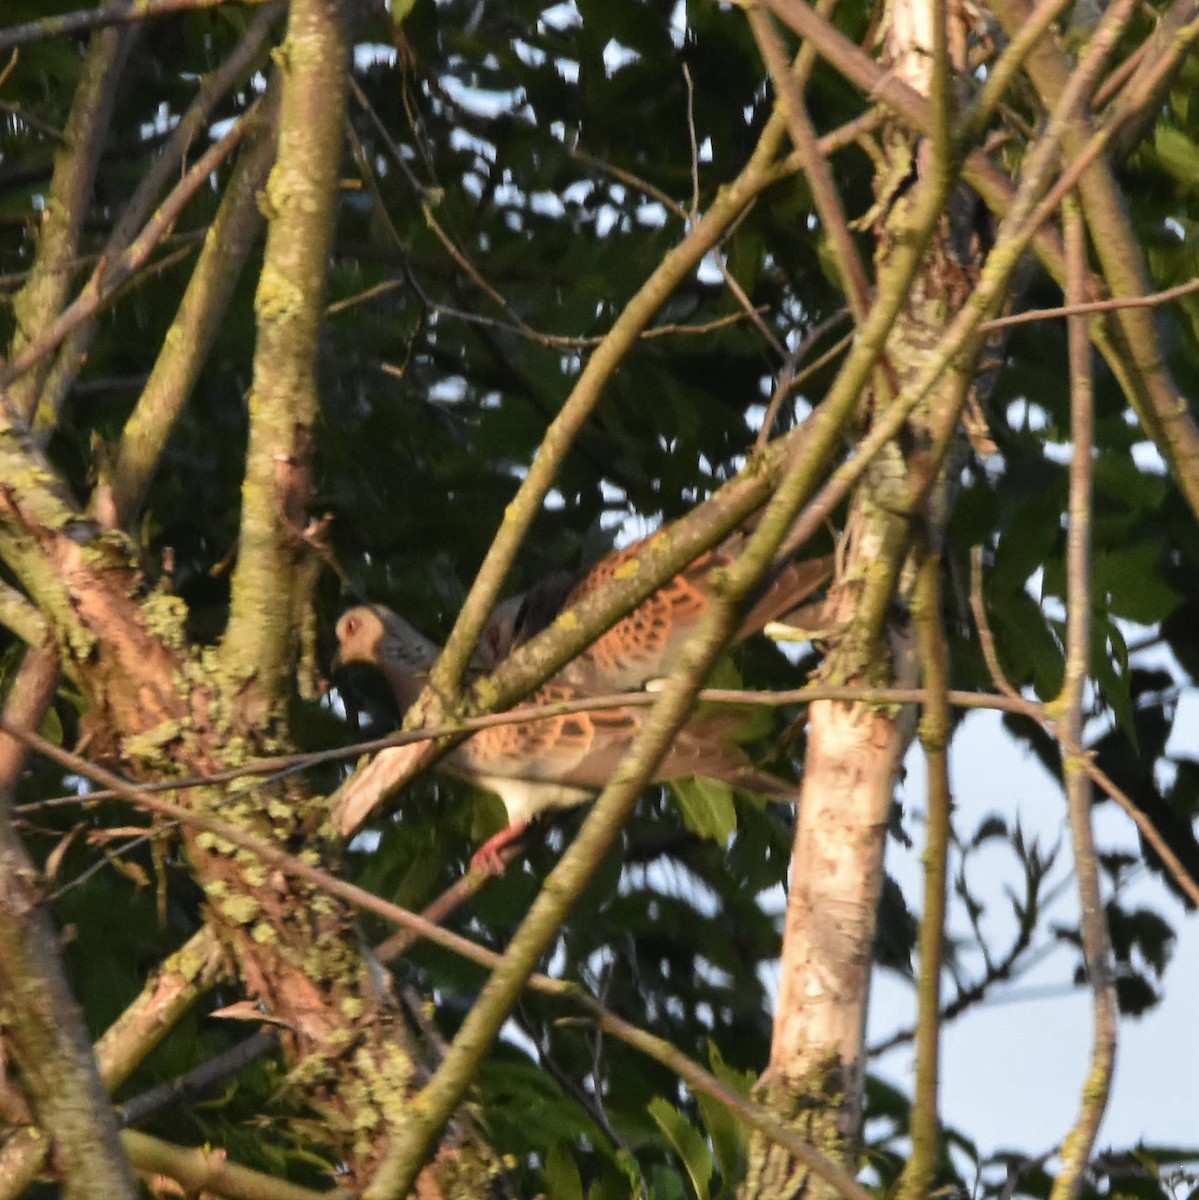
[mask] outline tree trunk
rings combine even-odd
[[[808,741],[792,859],[778,999],[769,1064],[759,1083],[758,1096],[821,1150],[854,1168],[863,1112],[865,1031],[877,913],[884,877],[884,849],[895,779],[915,727],[913,711],[822,700],[809,708]],[[841,571],[828,606],[833,645],[820,674],[823,683],[910,686],[917,680],[907,610],[919,563],[926,553],[938,551],[952,502],[952,476],[961,463],[959,421],[968,393],[968,364],[959,361],[911,412],[901,436],[883,446],[854,495],[843,538]],[[945,141],[933,144],[894,124],[884,131],[877,183],[876,305],[894,305],[896,313],[881,361],[859,412],[864,423],[881,416],[914,384],[976,279],[962,213],[970,208],[965,198],[951,196],[953,176]],[[934,39],[923,6],[890,5],[884,63],[927,96],[931,89]],[[761,1200],[824,1193],[830,1189],[780,1147],[755,1137],[743,1197]]]

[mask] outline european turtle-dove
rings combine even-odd
[[[509,825],[486,842],[472,858],[472,865],[502,872],[501,849],[521,834],[533,817],[548,809],[573,806],[589,800],[606,784],[644,722],[647,710],[630,706],[514,722],[483,729],[462,742],[441,760],[439,768],[499,795],[507,810]],[[366,662],[378,668],[389,682],[402,713],[418,695],[438,649],[403,619],[383,605],[364,605],[348,610],[336,625],[339,645],[333,668],[352,662]],[[740,748],[726,740],[739,721],[735,713],[702,713],[691,717],[679,732],[653,774],[653,783],[697,776],[713,777],[737,788],[786,802],[795,800],[795,786],[754,766]],[[564,702],[588,693],[556,676],[515,708]]]

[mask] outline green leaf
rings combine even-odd
[[[713,1169],[712,1156],[701,1132],[689,1123],[681,1113],[661,1097],[656,1097],[648,1107],[648,1111],[668,1139],[686,1168],[698,1200],[710,1200],[709,1184]]]
[[[736,828],[736,810],[732,790],[727,784],[705,777],[696,777],[689,779],[671,781],[670,787],[682,814],[686,828],[699,836],[713,841],[723,847],[727,845]]]
[[[1096,615],[1092,626],[1091,647],[1091,671],[1103,697],[1111,707],[1119,728],[1135,746],[1137,739],[1127,647],[1122,634],[1114,622],[1101,615]]]
[[[561,1144],[574,1145],[583,1137],[601,1152],[610,1155],[613,1151],[610,1141],[583,1109],[564,1093],[551,1077],[514,1049],[506,1047],[502,1055],[488,1064],[482,1074],[482,1091],[493,1125],[503,1124],[511,1134],[522,1138],[522,1148],[549,1153],[547,1149]]]
[[[1154,146],[1160,165],[1187,191],[1199,190],[1199,146],[1176,127],[1159,125],[1155,131]]]
[[[1064,674],[1064,662],[1061,647],[1041,608],[1023,590],[1003,597],[989,597],[992,624],[999,645],[1001,663],[1017,686],[1031,680],[1041,699],[1054,698],[1060,690]]]
[[[650,1174],[649,1200],[684,1200],[686,1194],[682,1179],[679,1173],[662,1164],[654,1164]]]
[[[697,1091],[696,1099],[723,1181],[722,1194],[731,1195],[744,1174],[750,1133],[746,1123],[717,1098]],[[709,1039],[708,1046],[709,1067],[719,1080],[740,1096],[747,1097],[756,1079],[753,1071],[738,1071],[726,1063],[716,1043]]]
[[[1096,555],[1092,569],[1092,584],[1095,595],[1104,597],[1112,616],[1134,621],[1143,625],[1154,625],[1168,617],[1182,602],[1183,597],[1160,577],[1157,569],[1162,556],[1161,547],[1151,541],[1141,541],[1110,549]]]
[[[545,1172],[545,1181],[547,1200],[584,1200],[582,1180],[569,1145],[564,1142],[557,1142],[551,1149],[547,1157]]]

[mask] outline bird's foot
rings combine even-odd
[[[528,828],[528,821],[509,825],[485,841],[474,854],[470,861],[471,871],[482,871],[497,876],[504,874],[506,863],[501,852],[523,835]]]

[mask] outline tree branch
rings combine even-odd
[[[923,855],[924,893],[919,936],[918,1010],[916,1040],[916,1077],[911,1120],[912,1153],[904,1167],[897,1191],[900,1200],[914,1200],[927,1195],[937,1166],[940,1125],[938,1103],[939,1074],[940,998],[946,918],[947,867],[952,802],[949,775],[948,750],[952,727],[947,687],[949,664],[942,617],[939,556],[926,554],[920,567],[913,607],[923,680],[929,694],[919,729],[927,770],[927,834]]]
[[[120,1137],[130,1159],[140,1170],[176,1180],[192,1195],[217,1195],[234,1200],[352,1200],[353,1193],[346,1188],[318,1191],[279,1179],[229,1161],[223,1150],[204,1147],[188,1148],[177,1146],[139,1131],[124,1130]]]
[[[0,991],[5,995],[5,1043],[16,1059],[39,1121],[52,1137],[62,1165],[62,1193],[66,1200],[82,1200],[97,1194],[134,1200],[138,1189],[118,1139],[116,1123],[98,1072],[92,1048],[57,952],[58,938],[40,893],[38,870],[14,832],[10,816],[12,794],[25,754],[25,742],[6,735],[0,742]],[[37,726],[52,700],[58,680],[58,653],[48,644],[27,651],[16,683],[4,709],[4,729],[26,732]]]
[[[694,270],[747,205],[773,179],[769,169],[785,136],[785,123],[778,112],[767,123],[747,165],[736,179],[721,189],[709,210],[664,258],[621,313],[600,345],[594,350],[557,417],[548,428],[536,456],[510,505],[465,601],[443,653],[431,674],[431,692],[454,696],[491,609],[529,527],[541,507],[567,451],[598,402],[605,384],[682,279]]]
[[[738,604],[768,569],[802,499],[813,484],[806,462],[784,477],[740,558],[734,563],[667,680],[643,728],[585,820],[579,834],[554,869],[451,1044],[439,1069],[399,1124],[386,1157],[364,1194],[364,1200],[394,1200],[407,1195],[420,1169],[539,960],[601,862],[662,754],[694,703],[702,678],[733,632]],[[826,1178],[827,1160],[813,1169]]]
[[[1147,434],[1154,440],[1168,464],[1192,512],[1199,516],[1199,432],[1169,373],[1151,314],[1138,307],[1120,309],[1101,327],[1112,348],[1104,356],[1116,360],[1117,375]],[[1076,100],[1090,97],[1100,68],[1114,48],[1115,40],[1136,7],[1128,2],[1109,5],[1079,67],[1072,70],[1060,50],[1046,39],[1037,45],[1027,62],[1028,74],[1047,107],[1064,110],[1060,142],[1067,161],[1084,156],[1094,132],[1086,110],[1078,104],[1062,105],[1067,93]],[[1108,288],[1117,299],[1143,296],[1150,291],[1142,254],[1108,163],[1096,159],[1078,177],[1078,192],[1085,220]],[[1030,16],[1025,0],[1005,0],[995,11],[1011,37]],[[1074,298],[1079,301],[1093,297],[1089,292]]]
[[[46,340],[48,331],[55,326],[71,285],[73,264],[119,82],[132,38],[130,31],[104,30],[92,39],[85,57],[62,143],[55,156],[55,165],[49,194],[42,215],[33,268],[14,303],[15,332],[8,353],[9,362],[0,372],[0,396],[16,416],[30,424],[48,367],[44,366],[21,380],[20,375],[43,356],[37,355],[18,371],[11,365],[28,357],[29,351]]]
[[[51,38],[80,34],[114,25],[139,22],[177,13],[219,7],[229,3],[250,6],[273,2],[273,0],[124,0],[124,2],[111,3],[97,9],[78,11],[45,18],[0,30],[0,52]]]
[[[221,649],[222,660],[235,679],[252,682],[244,701],[263,728],[284,720],[290,668],[296,647],[289,606],[304,545],[302,536],[311,486],[313,428],[318,410],[315,361],[333,224],[344,116],[349,46],[348,15],[335,0],[299,0],[290,5],[287,33],[280,57],[283,66],[278,155],[263,198],[270,214],[265,253],[255,301],[258,326],[250,401],[250,428],[242,501],[238,562],[232,576],[229,624]]]
[[[158,966],[134,1001],[95,1043],[95,1059],[105,1087],[109,1093],[115,1091],[170,1031],[198,997],[214,983],[224,968],[212,931],[206,926]],[[50,1150],[47,1138],[34,1128],[6,1140],[0,1148],[0,1200],[14,1200],[33,1182]]]
[[[12,358],[0,373],[0,389],[8,388],[19,396],[26,387],[24,380],[44,377],[45,372],[32,371],[83,321],[95,314],[125,280],[146,262],[157,245],[168,233],[185,206],[202,186],[206,186],[212,173],[237,146],[250,128],[247,118],[242,116],[219,141],[202,155],[158,208],[136,239],[110,262],[102,258],[77,298],[40,331],[38,337]]]
[[[1051,1200],[1077,1200],[1111,1087],[1115,1063],[1117,1007],[1106,918],[1091,820],[1091,783],[1078,755],[1063,751],[1063,769],[1081,917],[1081,930],[1087,976],[1092,992],[1094,1024],[1090,1072],[1082,1090],[1080,1115],[1062,1147],[1062,1165],[1051,1190]],[[1073,442],[1068,499],[1066,668],[1062,693],[1054,707],[1060,708],[1063,740],[1066,745],[1080,745],[1084,730],[1087,679],[1090,671],[1092,583],[1091,579],[1092,493],[1094,438],[1094,396],[1090,343],[1086,318],[1078,316],[1068,319],[1068,343],[1071,384],[1071,430]],[[1086,272],[1086,232],[1076,204],[1071,202],[1066,208],[1066,243],[1070,268],[1068,300],[1081,301]]]
[[[108,527],[126,528],[139,511],[171,431],[183,409],[213,345],[240,276],[240,272],[264,224],[257,200],[274,160],[277,132],[278,86],[270,88],[257,107],[246,145],[238,160],[171,327],[167,333],[150,376],[122,432],[109,480],[100,479],[90,507]],[[268,27],[273,26],[274,10],[266,10],[260,17]]]
[[[282,12],[282,5],[271,5],[257,14],[239,43],[223,62],[204,78],[193,101],[180,118],[161,152],[155,157],[126,204],[99,256],[101,262],[113,259],[125,250],[151,215],[160,194],[180,171],[192,146],[207,126],[215,105],[254,63]],[[74,327],[61,344],[38,404],[37,427],[44,439],[55,425],[67,394],[73,388],[95,333],[96,321],[94,314]],[[230,270],[229,291],[237,280],[237,271]],[[169,333],[164,346],[169,347],[174,343]],[[211,239],[205,243],[206,250],[211,249]]]

